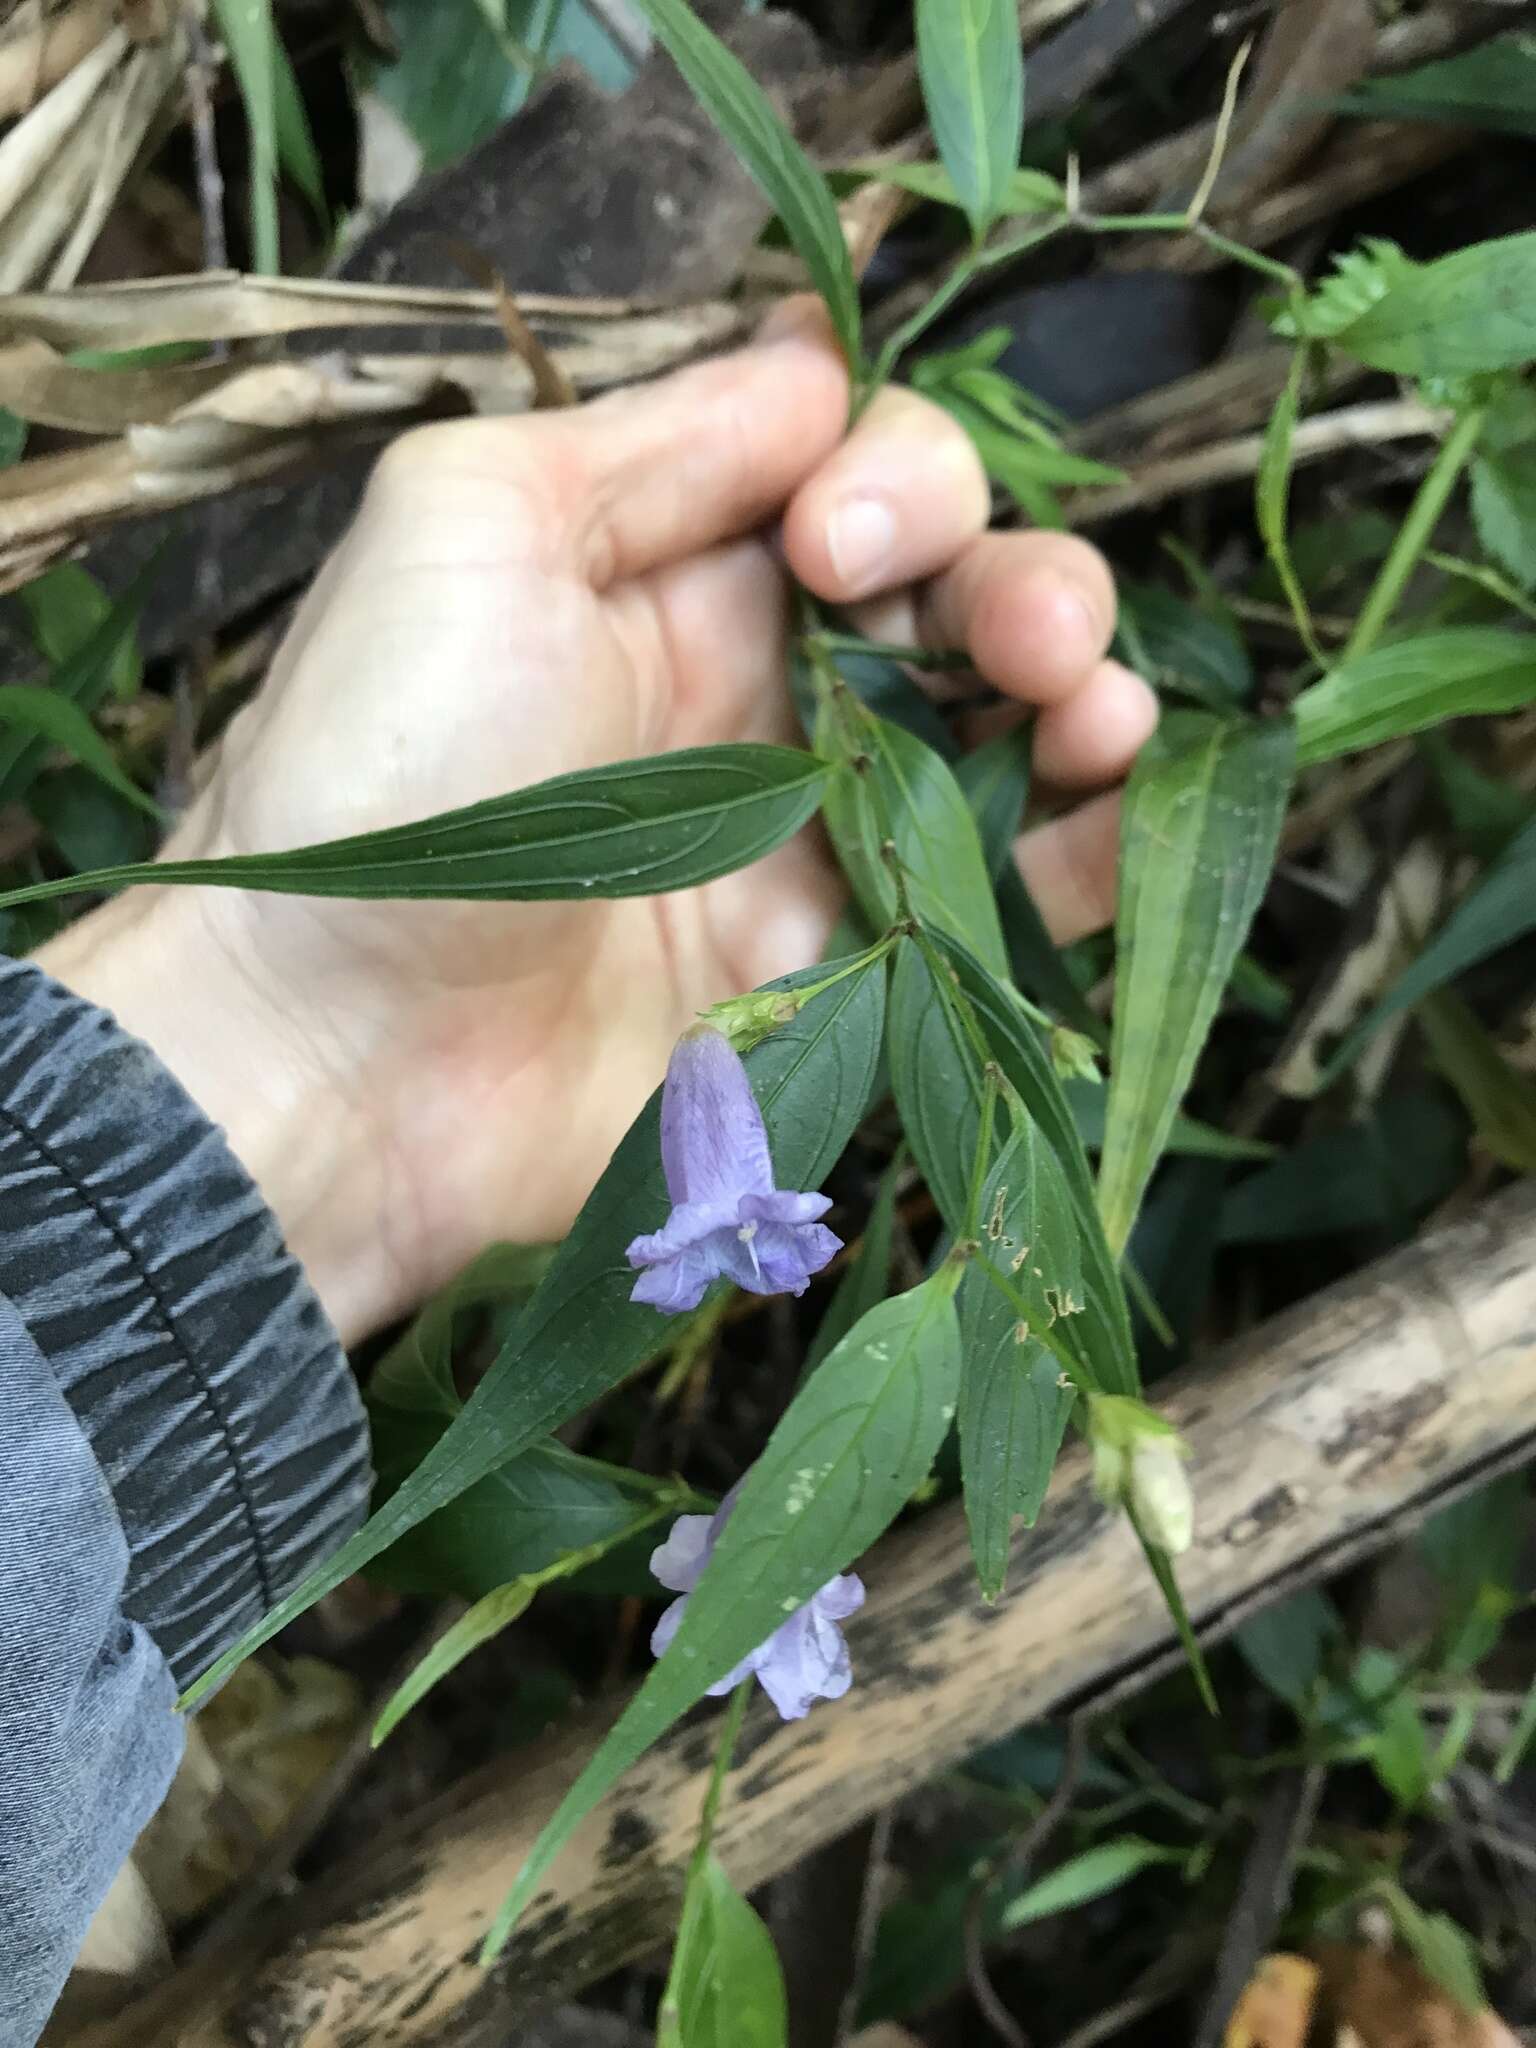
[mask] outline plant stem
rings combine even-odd
[[[699,1832],[693,1856],[693,1867],[700,1866],[707,1859],[726,1777],[729,1771],[752,1683],[750,1677],[735,1687],[723,1720],[710,1779],[702,1806]]]
[[[1338,660],[1344,664],[1371,651],[1388,623],[1416,566],[1424,553],[1453,488],[1474,447],[1484,419],[1484,408],[1473,406],[1461,412],[1423,480]]]

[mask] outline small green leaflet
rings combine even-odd
[[[77,705],[56,691],[42,686],[10,684],[0,686],[0,726],[30,735],[65,751],[117,794],[155,820],[163,818],[159,806],[123,772],[110,746]]]
[[[1386,1022],[1492,954],[1536,928],[1536,823],[1535,819],[1521,830],[1463,899],[1405,973],[1343,1041],[1326,1071],[1325,1084],[1334,1081],[1358,1054],[1367,1040]]]
[[[1239,952],[1267,887],[1291,786],[1295,737],[1286,721],[1261,725],[1192,711],[1170,715],[1143,751],[1128,785],[1123,814],[1111,1070],[1098,1198],[1108,1242],[1115,1252],[1123,1250]]]
[[[1080,1239],[1084,1302],[1082,1312],[1066,1319],[1063,1334],[1091,1370],[1093,1382],[1105,1392],[1130,1394],[1138,1391],[1139,1379],[1128,1307],[1116,1260],[1111,1252],[1095,1200],[1092,1176],[1074,1117],[1038,1032],[1021,1011],[1015,994],[956,943],[941,935],[938,942],[953,972],[957,988],[971,1005],[991,1053],[1060,1164]]]
[[[353,899],[577,900],[648,895],[692,886],[749,864],[793,836],[815,811],[827,773],[812,757],[794,749],[748,744],[693,749],[561,776],[472,806],[407,825],[281,853],[147,864],[30,885],[0,898],[3,905],[77,891],[143,882],[209,885]]]
[[[917,0],[916,20],[918,62],[926,109],[937,146],[978,242],[1009,207],[1010,184],[1017,170],[1023,130],[1024,72],[1018,12],[1013,0]]]
[[[1408,735],[1453,717],[1511,711],[1536,699],[1536,636],[1491,627],[1462,627],[1417,634],[1390,642],[1341,664],[1302,692],[1294,703],[1298,765],[1308,765]]]
[[[1526,232],[1470,245],[1422,266],[1399,257],[1376,301],[1332,336],[1340,348],[1368,366],[1417,378],[1459,378],[1520,366],[1536,357],[1536,232]]]
[[[836,763],[822,802],[828,829],[858,900],[877,929],[889,925],[898,913],[895,884],[883,850],[888,830],[905,873],[913,911],[924,923],[957,937],[997,975],[1006,975],[1006,958],[992,883],[972,813],[952,770],[935,752],[906,729],[869,713],[846,690],[841,697],[842,712],[818,720],[817,750]],[[856,718],[857,751],[842,729],[844,718]]]
[[[1043,1918],[1077,1907],[1119,1888],[1144,1869],[1157,1865],[1184,1865],[1187,1859],[1183,1852],[1167,1848],[1137,1836],[1124,1836],[1099,1844],[1066,1861],[1000,1908],[999,1932],[1010,1932]]]
[[[960,1335],[953,1298],[954,1271],[942,1271],[915,1289],[882,1303],[862,1319],[797,1394],[752,1468],[674,1639],[547,1824],[486,1939],[484,1959],[497,1955],[551,1862],[592,1807],[671,1725],[829,1580],[852,1565],[892,1522],[924,1479],[955,1414],[960,1366]]]
[[[481,1479],[505,1466],[656,1353],[669,1331],[669,1319],[628,1300],[634,1277],[623,1254],[632,1236],[657,1228],[669,1208],[659,1153],[659,1089],[631,1127],[496,1360],[459,1415],[404,1483],[353,1538],[286,1597],[190,1688],[182,1704],[194,1705],[248,1655],[323,1595]],[[875,1077],[884,1018],[884,973],[876,966],[851,974],[807,1001],[798,1016],[743,1055],[766,1123],[778,1178],[785,1187],[815,1189],[836,1160],[866,1108]],[[821,965],[770,986],[793,987],[826,979]]]
[[[858,365],[861,353],[861,316],[857,284],[830,187],[780,119],[763,90],[731,51],[700,21],[684,0],[635,0],[698,97],[774,207],[826,304],[851,367]]]
[[[658,2017],[657,2048],[786,2048],[788,2019],[783,1972],[767,1929],[712,1855],[707,1855],[690,1872],[683,1914],[668,1981]]]

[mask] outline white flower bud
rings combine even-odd
[[[1184,1465],[1182,1448],[1175,1436],[1146,1436],[1137,1439],[1131,1451],[1128,1493],[1128,1502],[1148,1542],[1172,1556],[1184,1553],[1192,1541],[1194,1500]]]

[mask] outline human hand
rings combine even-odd
[[[864,605],[863,624],[881,638],[968,650],[980,675],[1019,705],[1037,706],[1036,770],[1059,788],[1101,790],[1118,781],[1156,720],[1150,691],[1104,655],[1114,626],[1113,584],[1098,552],[1065,534],[987,534],[988,487],[968,440],[943,414],[908,392],[886,391],[845,440],[848,377],[817,311],[796,301],[754,348],[566,414],[446,423],[407,434],[382,457],[352,531],[318,576],[256,700],[231,724],[200,794],[165,851],[177,859],[275,850],[397,824],[575,769],[688,746],[797,737],[785,683],[789,569],[820,598]],[[538,1241],[562,1234],[663,1067],[672,1042],[704,1006],[818,957],[842,895],[821,839],[811,830],[764,862],[699,889],[641,901],[534,904],[348,903],[219,890],[139,889],[52,941],[41,962],[149,1041],[232,1138],[349,1342],[409,1307],[496,1237]],[[1063,939],[1103,923],[1112,910],[1116,800],[1102,795],[1023,839],[1019,858],[1048,922]],[[781,516],[782,558],[766,529]]]

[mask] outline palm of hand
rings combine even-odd
[[[182,829],[179,851],[236,852],[300,845],[451,809],[576,768],[728,740],[793,741],[795,724],[784,686],[786,582],[766,543],[730,541],[611,584],[581,536],[581,506],[518,473],[488,476],[458,461],[468,443],[451,431],[404,446],[399,480],[388,474],[302,612],[262,695],[233,725],[209,787]],[[444,1242],[444,1270],[476,1249],[465,1219],[491,1209],[508,1233],[538,1239],[563,1229],[662,1068],[673,1039],[709,1003],[815,957],[836,905],[835,883],[816,837],[809,835],[756,868],[689,892],[625,902],[379,905],[232,897],[226,902],[241,924],[256,915],[263,975],[311,1011],[311,1043],[333,1086],[348,1089],[391,1136],[389,1167],[412,1231]]]

